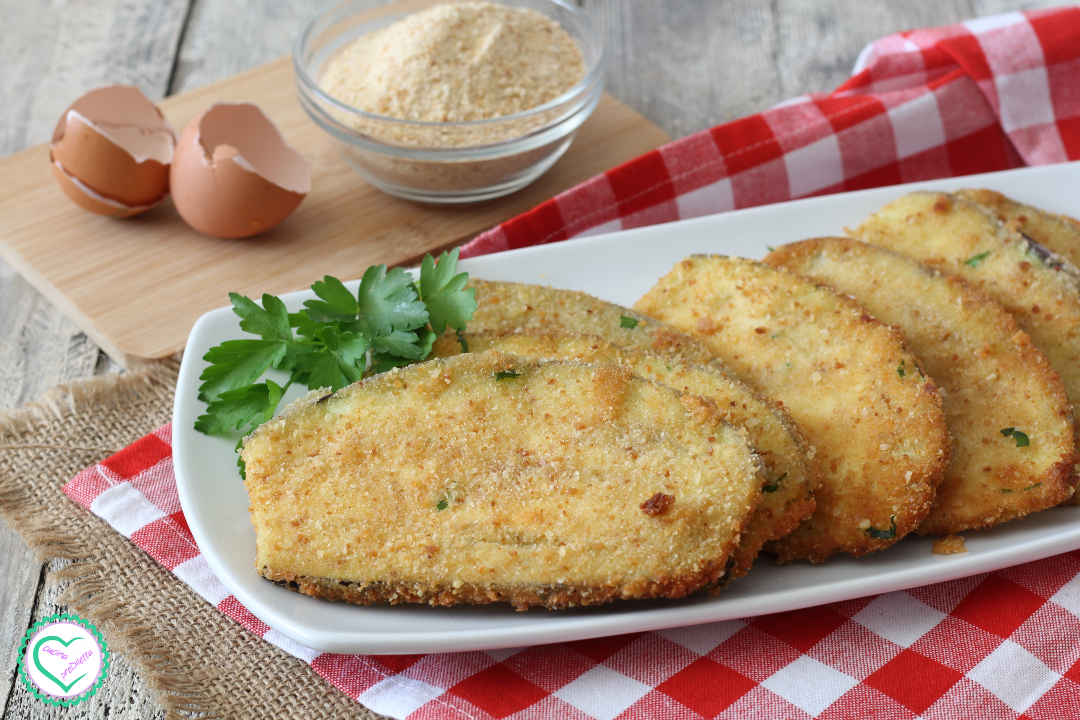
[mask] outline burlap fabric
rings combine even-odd
[[[306,664],[257,637],[233,622],[104,522],[71,501],[61,489],[69,478],[170,420],[178,365],[170,363],[53,389],[43,400],[0,417],[0,514],[42,558],[67,558],[76,561],[58,573],[55,580],[65,585],[59,601],[98,626],[112,650],[122,653],[137,669],[170,717],[243,718],[380,718],[331,686]]]

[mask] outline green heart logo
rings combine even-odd
[[[85,677],[85,673],[66,685],[44,667],[39,660],[39,652],[42,646],[48,641],[55,640],[60,643],[65,647],[78,640],[85,639],[81,637],[76,637],[66,641],[57,636],[47,636],[39,640],[35,645],[33,649],[33,660],[35,665],[40,672],[62,689],[66,694],[80,680]]]
[[[104,683],[108,672],[110,655],[103,636],[94,625],[74,614],[62,613],[44,617],[33,624],[24,634],[18,657],[18,674],[27,690],[43,703],[58,707],[76,706],[94,696]],[[79,676],[65,684],[56,675],[63,677],[89,660],[90,661]],[[91,641],[74,646],[79,650],[70,650],[75,641],[80,639]],[[54,666],[55,675],[45,664]],[[60,628],[53,625],[78,626]],[[59,646],[48,646],[54,640]],[[46,655],[56,656],[51,661]],[[67,648],[66,654],[59,648]]]

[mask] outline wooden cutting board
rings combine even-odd
[[[170,356],[182,349],[195,320],[206,311],[228,304],[229,290],[256,297],[304,289],[328,273],[344,280],[357,278],[372,264],[402,265],[414,263],[426,253],[453,247],[580,182],[657,147],[669,140],[662,130],[606,94],[565,155],[541,179],[514,195],[469,206],[434,207],[388,197],[361,179],[334,153],[325,135],[306,116],[297,100],[290,58],[283,58],[222,81],[163,101],[159,105],[179,132],[200,112],[215,101],[249,101],[258,104],[312,165],[313,189],[295,213],[278,227],[247,240],[224,240],[204,236],[187,227],[169,201],[145,214],[125,220],[96,216],[79,209],[62,194],[51,173],[46,144],[0,159],[0,255],[124,367]]]

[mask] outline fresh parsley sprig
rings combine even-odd
[[[294,383],[335,391],[365,376],[421,360],[429,355],[435,338],[449,327],[460,333],[477,307],[474,288],[464,288],[469,275],[457,272],[458,249],[434,259],[430,254],[423,259],[418,282],[402,269],[373,266],[365,272],[355,296],[335,277],[327,276],[311,286],[318,299],[307,300],[302,311],[290,314],[281,299],[265,293],[260,304],[242,295],[230,292],[234,312],[241,318],[240,328],[260,338],[228,340],[210,349],[203,359],[210,363],[200,376],[199,398],[208,404],[206,413],[197,419],[194,429],[213,436],[256,426],[272,418],[286,391]],[[271,368],[291,374],[284,385],[258,379]]]

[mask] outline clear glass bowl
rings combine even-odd
[[[460,203],[480,201],[509,194],[531,183],[555,163],[571,143],[578,128],[594,110],[603,92],[605,59],[602,44],[594,26],[579,8],[561,0],[500,0],[504,5],[534,9],[555,20],[575,40],[582,52],[585,68],[583,79],[559,97],[527,111],[488,120],[461,122],[417,122],[401,120],[365,112],[333,98],[320,89],[318,81],[328,61],[353,39],[386,26],[400,18],[447,0],[413,0],[407,3],[408,12],[401,12],[402,2],[386,7],[386,14],[375,19],[363,0],[347,0],[317,14],[306,26],[294,46],[293,57],[300,102],[313,121],[329,135],[338,153],[352,169],[377,188],[401,198],[432,203]]]

